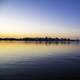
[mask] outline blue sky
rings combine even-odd
[[[42,33],[40,34],[45,33],[50,33],[55,34],[53,33],[61,34],[59,33],[67,34],[67,33],[72,35],[79,36],[80,34],[80,0],[2,0],[2,1],[0,0],[0,23],[1,21],[0,26],[0,32],[5,33]]]

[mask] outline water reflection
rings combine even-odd
[[[64,74],[67,78],[72,77],[79,77],[80,73],[80,43],[78,42],[13,42],[15,41],[7,42],[4,41],[0,42],[0,80],[34,80],[32,79],[37,80],[46,80],[46,79],[50,80],[50,78],[52,78],[56,80],[58,80],[59,77],[62,78],[64,77]]]

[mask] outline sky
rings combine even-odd
[[[5,36],[12,36],[13,33],[15,37],[15,34],[20,35],[18,34],[22,34],[29,36],[42,36],[40,35],[44,36],[44,34],[49,35],[47,36],[60,37],[58,36],[63,37],[63,36],[66,37],[71,37],[80,38],[80,8],[80,0],[0,0],[0,35]]]

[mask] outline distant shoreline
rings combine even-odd
[[[43,38],[0,38],[0,41],[31,41],[44,42],[42,41],[47,42],[65,42],[63,41],[68,42],[66,41],[71,42],[77,41],[75,42],[80,42],[80,39],[76,39],[64,38],[50,38],[47,37]]]

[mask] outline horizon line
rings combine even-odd
[[[34,37],[30,37],[18,38],[11,38],[13,37],[9,38],[0,38],[0,42],[2,40],[8,41],[6,40],[12,41],[16,41],[14,40],[18,41],[16,40],[21,41],[80,41],[80,39],[76,39],[68,38],[64,38],[60,37],[62,38],[55,37],[55,38],[44,36],[46,37],[36,37],[32,38]]]

